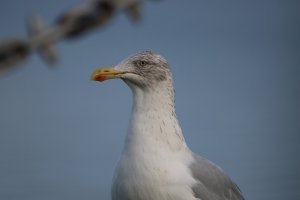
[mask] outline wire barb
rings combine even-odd
[[[63,39],[72,39],[83,35],[97,28],[102,27],[108,23],[119,11],[128,11],[134,21],[141,18],[141,0],[91,0],[93,1],[86,2],[63,13],[58,17],[53,26],[48,26],[40,17],[36,16],[30,18],[27,25],[29,37],[30,38],[25,40],[21,39],[7,39],[0,42],[0,72],[11,69],[18,64],[26,60],[29,55],[34,52],[38,52],[47,63],[54,63],[58,58],[58,52],[55,47],[55,43]]]

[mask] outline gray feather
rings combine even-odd
[[[191,171],[194,178],[198,183],[192,188],[194,193],[195,197],[204,200],[245,200],[241,192],[237,185],[225,174],[223,170],[208,160],[199,156],[195,154],[193,154],[195,160],[190,166]]]

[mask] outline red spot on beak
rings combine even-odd
[[[102,75],[98,76],[94,79],[97,81],[98,81],[102,82],[106,80],[106,76],[100,76]]]

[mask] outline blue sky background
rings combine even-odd
[[[120,80],[108,81],[102,84],[89,81],[90,74],[96,68],[114,65],[129,55],[141,50],[154,50],[161,53],[169,61],[174,75],[176,90],[177,113],[188,144],[192,150],[208,158],[222,167],[239,185],[247,199],[266,200],[300,200],[300,160],[299,156],[300,112],[300,1],[273,0],[233,1],[190,1],[144,1],[143,21],[137,24],[131,23],[125,14],[121,13],[107,26],[82,38],[62,42],[58,44],[61,58],[55,69],[51,69],[36,55],[29,58],[19,69],[0,77],[0,199],[23,200],[84,199],[89,200],[110,199],[110,187],[114,168],[121,152],[131,109],[132,99],[130,89]],[[69,8],[78,4],[80,0],[61,1],[57,0],[29,0],[25,1],[9,0],[0,0],[0,38],[15,37],[27,38],[24,20],[31,14],[38,13],[49,23],[53,22],[60,13]]]

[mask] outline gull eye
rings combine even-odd
[[[140,60],[138,63],[138,65],[142,67],[146,65],[148,63],[146,61]]]

